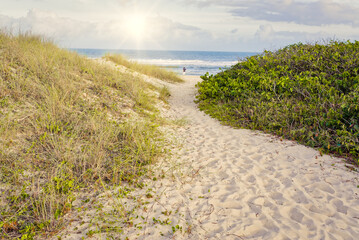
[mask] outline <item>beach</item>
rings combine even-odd
[[[166,85],[171,93],[170,108],[162,109],[162,114],[167,118],[183,122],[180,127],[164,129],[177,145],[171,152],[172,157],[159,162],[154,168],[154,178],[146,180],[143,189],[137,189],[121,202],[127,209],[131,209],[132,213],[129,224],[123,226],[123,235],[129,239],[347,239],[357,239],[359,232],[359,185],[358,173],[351,170],[342,159],[320,154],[318,151],[293,142],[259,132],[242,129],[235,129],[221,124],[198,110],[194,101],[196,92],[195,85],[201,79],[197,76],[184,76],[185,82],[180,84],[169,84],[146,76],[145,79],[157,85]],[[77,231],[69,230],[63,232],[62,239],[79,239],[92,226],[73,223],[71,228],[75,227]],[[110,193],[103,193],[98,199],[103,198],[104,208],[110,209],[115,203],[104,196]],[[94,235],[94,239],[101,239],[101,235]],[[135,199],[142,204],[135,203],[130,199]],[[86,218],[90,222],[91,214]]]
[[[359,30],[358,25],[359,1],[285,1],[283,5],[275,1],[222,1],[206,0],[184,1],[91,1],[59,5],[52,1],[19,0],[15,1],[4,0],[0,23],[0,239],[71,240],[87,239],[156,240],[359,240]]]

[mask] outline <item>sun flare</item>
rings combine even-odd
[[[142,15],[138,14],[131,14],[133,15],[128,15],[126,19],[126,24],[127,32],[131,35],[136,39],[139,40],[143,38],[146,30],[146,17]]]

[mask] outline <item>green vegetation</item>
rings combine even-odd
[[[251,57],[214,76],[206,74],[202,77],[203,81],[198,84],[198,91],[197,102],[202,110],[225,123],[233,126],[260,130],[300,142],[308,146],[318,148],[322,152],[337,154],[345,157],[359,164],[359,42],[339,42],[333,41],[325,45],[315,44],[297,44],[289,46],[274,52],[266,51],[262,54]]]
[[[172,82],[178,82],[176,83],[183,82],[183,81],[176,73],[172,72],[157,66],[151,65],[142,64],[137,62],[131,61],[128,60],[121,55],[115,54],[116,55],[110,54],[112,55],[109,54],[105,56],[105,59],[126,67],[133,70],[149,76],[157,78],[165,81]]]
[[[140,176],[146,173],[147,165],[155,161],[163,152],[162,135],[155,123],[159,118],[154,104],[160,100],[151,91],[162,91],[161,99],[165,100],[168,95],[165,89],[157,89],[132,74],[122,73],[108,64],[101,64],[68,51],[62,50],[42,38],[25,34],[15,37],[5,33],[0,33],[0,239],[7,238],[31,239],[35,236],[45,237],[55,233],[65,224],[63,218],[65,214],[74,210],[72,206],[79,192],[85,193],[105,189],[109,186],[117,186],[123,183],[138,183]]]

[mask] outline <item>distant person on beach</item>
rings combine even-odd
[[[186,68],[184,67],[183,67],[183,74],[184,76],[186,72]]]

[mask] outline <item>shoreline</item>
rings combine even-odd
[[[105,53],[125,55],[127,59],[131,59],[131,61],[136,61],[140,63],[154,65],[163,68],[169,67],[172,70],[178,74],[182,74],[182,68],[186,67],[188,71],[187,74],[192,71],[195,75],[203,75],[207,72],[214,74],[220,72],[220,68],[222,69],[238,63],[239,59],[254,55],[259,53],[241,52],[216,52],[206,51],[202,52],[194,51],[148,51],[144,50],[139,52],[135,50],[118,50],[80,49],[74,49],[70,50],[90,58],[101,58]]]

